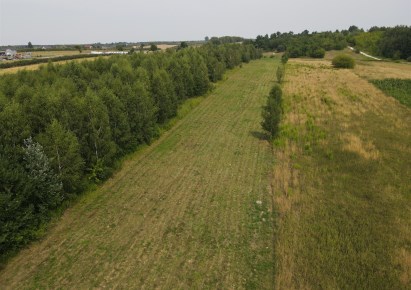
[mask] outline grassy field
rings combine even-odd
[[[273,172],[272,186],[274,195],[277,227],[275,251],[276,261],[276,289],[411,289],[411,111],[393,98],[388,97],[367,81],[368,73],[379,74],[379,78],[406,75],[411,66],[378,62],[359,62],[355,70],[334,70],[328,60],[292,60],[288,66],[285,87],[285,117],[280,138],[275,141],[274,151],[276,162]]]
[[[85,195],[55,223],[45,238],[20,253],[0,273],[0,288],[77,288],[250,289],[411,289],[411,110],[372,85],[368,80],[391,78],[409,78],[411,65],[357,59],[357,67],[352,70],[335,70],[331,65],[332,51],[324,60],[292,59],[287,66],[284,88],[284,116],[279,137],[271,149],[260,130],[261,108],[274,80],[278,58],[264,58],[231,71],[208,97],[191,101],[195,108],[187,114],[187,106],[183,108],[185,117],[179,121],[155,143],[137,153],[124,164],[123,169],[98,190]]]
[[[271,167],[273,161],[269,143],[261,138],[261,107],[275,79],[277,60],[265,59],[247,64],[228,73],[227,79],[218,84],[215,90],[160,139],[124,163],[123,169],[98,190],[85,195],[77,204],[68,210],[43,239],[24,250],[0,272],[0,284],[2,289],[50,288],[117,288],[238,289],[245,288],[272,289],[274,279],[272,197],[269,184]]]

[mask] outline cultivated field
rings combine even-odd
[[[411,110],[393,98],[385,95],[365,79],[407,76],[411,78],[411,65],[370,61],[360,62],[354,70],[334,70],[328,60],[291,60],[287,67],[285,89],[285,117],[280,138],[275,142],[274,152],[276,160],[272,183],[278,227],[276,238],[276,289],[411,289],[411,284]]]
[[[122,170],[97,191],[87,194],[61,218],[42,241],[34,244],[14,258],[0,273],[0,284],[2,289],[47,288],[138,288],[143,289],[164,288],[191,289],[208,288],[215,289],[272,288],[274,279],[272,200],[270,189],[270,172],[273,161],[269,143],[261,138],[261,107],[274,81],[277,60],[265,59],[250,63],[227,74],[227,79],[217,85],[215,90],[159,140],[125,163]]]

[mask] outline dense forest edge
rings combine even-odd
[[[50,62],[36,71],[21,71],[16,74],[3,75],[0,82],[0,263],[4,262],[19,249],[40,236],[53,213],[94,184],[98,184],[110,177],[123,156],[134,151],[143,144],[148,144],[160,134],[160,128],[176,115],[179,107],[186,99],[206,94],[212,87],[212,83],[221,80],[225,71],[262,56],[261,50],[250,44],[209,44],[197,48],[188,48],[162,53],[145,54],[137,53],[124,56],[100,57],[93,61],[75,62],[59,65]]]

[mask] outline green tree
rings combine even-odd
[[[81,180],[84,168],[84,162],[80,154],[80,146],[76,137],[72,132],[65,130],[59,122],[54,119],[50,125],[46,128],[45,132],[38,136],[39,143],[42,144],[45,153],[49,156],[50,164],[53,169],[57,174],[57,175],[62,182],[65,192],[75,192],[81,190]]]
[[[174,89],[173,85],[169,76],[165,70],[161,69],[155,72],[152,78],[152,84],[151,88],[154,99],[158,108],[158,122],[163,123],[172,117],[176,115],[177,111],[177,100]]]
[[[151,44],[150,47],[150,51],[153,51],[154,52],[158,50],[158,49],[157,45],[153,44]]]
[[[80,52],[78,53],[82,53],[82,47],[80,45],[76,45],[74,48]]]
[[[28,173],[28,177],[33,186],[32,194],[29,199],[30,204],[34,204],[35,211],[42,215],[48,215],[48,211],[60,205],[63,200],[62,187],[62,183],[51,167],[48,158],[44,152],[43,147],[38,143],[33,141],[31,137],[24,140],[24,155],[25,167]]]
[[[30,49],[33,49],[33,46],[31,42],[29,40],[28,45],[29,50]]]
[[[188,44],[187,43],[183,41],[182,43],[181,41],[179,48],[182,49],[189,47],[188,46]]]
[[[281,118],[283,110],[282,109],[282,91],[280,86],[276,84],[273,86],[267,99],[266,105],[263,108],[262,114],[263,120],[261,124],[262,128],[267,131],[271,139],[277,135],[279,131],[279,125]]]
[[[283,65],[279,65],[277,69],[277,70],[276,74],[278,83],[282,83],[284,79],[285,73],[285,66]]]

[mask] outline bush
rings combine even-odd
[[[309,54],[310,57],[315,58],[324,58],[325,54],[325,50],[322,48],[317,48],[312,50],[311,50]]]
[[[337,56],[333,58],[332,63],[335,68],[354,68],[355,64],[355,62],[353,58],[347,55],[337,55]]]
[[[276,74],[278,83],[282,83],[284,79],[285,72],[285,68],[284,65],[279,65],[277,69],[277,70]]]
[[[407,59],[408,62],[411,62],[411,57],[410,55]]]
[[[281,60],[282,64],[286,64],[288,62],[289,56],[287,52],[286,52],[282,55]]]

